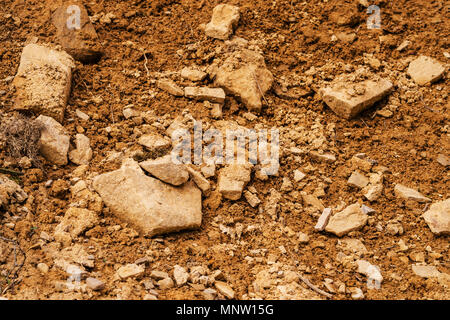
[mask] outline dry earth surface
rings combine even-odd
[[[449,178],[449,80],[446,73],[449,63],[449,2],[433,0],[226,1],[229,6],[219,6],[219,1],[192,0],[118,1],[48,1],[0,0],[0,298],[14,299],[450,299],[449,237],[450,229]],[[171,132],[178,127],[192,128],[192,119],[223,131],[232,128],[278,129],[280,134],[280,165],[277,175],[265,175],[263,165],[175,165],[165,158],[171,148]],[[65,11],[69,3],[81,7],[81,31],[67,32]],[[381,29],[367,29],[367,5],[379,5],[381,12]]]

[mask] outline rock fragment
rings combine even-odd
[[[258,206],[261,202],[259,198],[254,194],[249,191],[245,191],[244,194],[244,196],[249,204],[250,204],[250,206],[254,208],[254,207]]]
[[[348,185],[362,189],[363,188],[367,186],[369,182],[369,179],[364,175],[358,171],[354,171],[349,178],[347,182]]]
[[[443,201],[437,202],[431,205],[429,209],[423,214],[423,218],[428,225],[432,232],[437,235],[450,235],[450,198]]]
[[[161,79],[156,82],[157,87],[162,90],[165,91],[170,94],[176,96],[184,96],[184,90],[176,84],[176,83],[169,79]]]
[[[450,158],[443,154],[439,154],[436,160],[437,160],[438,163],[445,167],[450,166]]]
[[[272,87],[273,81],[273,74],[267,69],[263,56],[257,52],[243,48],[232,52],[227,55],[225,61],[221,64],[211,68],[211,77],[215,79],[215,84],[223,89],[227,92],[239,98],[246,106],[249,111],[261,112],[262,104],[262,100],[267,91]]]
[[[30,44],[24,47],[21,58],[19,67],[13,83],[16,88],[16,97],[14,109],[19,110],[26,110],[52,117],[62,123],[71,88],[72,69],[76,67],[71,56],[64,52],[58,51],[45,46],[34,44]]]
[[[94,27],[90,21],[87,10],[80,1],[74,0],[70,0],[55,10],[52,16],[52,22],[55,26],[57,30],[56,36],[57,35],[59,42],[66,52],[70,54],[75,59],[85,63],[90,63],[97,62],[102,55],[102,49],[99,43],[97,34]]]
[[[141,265],[132,264],[128,264],[124,266],[123,266],[118,269],[116,273],[119,277],[121,279],[126,279],[132,277],[138,277],[142,275],[144,273],[145,269],[146,268]]]
[[[182,78],[188,79],[188,80],[196,82],[197,81],[201,81],[205,79],[207,75],[208,74],[200,70],[186,67],[182,69],[180,74]]]
[[[368,216],[361,211],[360,204],[356,203],[349,206],[342,211],[337,213],[331,217],[325,229],[326,231],[334,234],[340,237],[352,231],[361,229],[366,224],[368,220]]]
[[[439,62],[432,58],[422,55],[410,63],[407,72],[410,77],[419,85],[423,85],[430,84],[440,79],[444,73],[445,69]]]
[[[224,103],[225,99],[225,93],[223,89],[221,88],[196,87],[185,87],[184,90],[184,94],[186,97],[202,101],[204,101],[204,100],[216,103]]]
[[[91,289],[94,291],[100,291],[104,289],[105,287],[105,283],[100,280],[96,279],[97,278],[88,277],[86,280],[86,285]]]
[[[427,202],[431,202],[431,199],[430,199],[426,197],[416,190],[413,189],[400,184],[396,184],[394,188],[394,193],[395,191],[396,196],[402,198],[406,200],[413,200],[422,203]]]
[[[68,232],[73,239],[78,236],[88,229],[94,227],[98,222],[98,216],[93,212],[87,209],[72,207],[66,211],[64,216],[59,225],[55,228],[55,232]]]
[[[64,165],[68,164],[67,155],[70,145],[70,137],[65,129],[62,125],[52,118],[47,116],[41,115],[35,120],[42,124],[41,136],[39,142],[39,150],[42,155],[50,162],[57,165]]]
[[[198,228],[201,224],[202,214],[201,192],[192,182],[188,182],[179,187],[171,186],[151,177],[145,175],[138,163],[130,159],[125,159],[120,169],[97,176],[93,181],[93,187],[100,195],[103,201],[115,215],[134,226],[138,230],[144,234],[150,236],[188,229]]]
[[[314,228],[315,228],[316,231],[323,231],[328,223],[332,212],[332,209],[330,208],[325,208],[322,213],[318,220],[318,221]]]
[[[189,274],[186,270],[186,269],[178,265],[175,265],[173,271],[173,275],[177,286],[181,286],[188,282]]]
[[[208,196],[211,188],[211,184],[210,183],[201,173],[194,169],[190,167],[186,167],[186,168],[189,173],[189,175],[195,183],[202,191],[202,193]]]
[[[338,115],[346,119],[352,118],[364,110],[368,108],[389,94],[393,87],[392,83],[385,79],[380,79],[376,81],[368,80],[356,84],[343,81],[339,81],[328,87],[320,89],[319,93],[326,104]]]
[[[138,143],[144,146],[148,150],[151,152],[161,152],[166,150],[170,148],[171,146],[171,141],[165,138],[159,134],[153,133],[148,133],[150,134],[145,134],[141,136],[138,140]]]
[[[244,188],[246,184],[250,181],[250,177],[251,171],[248,165],[244,165],[236,164],[232,164],[227,166],[220,170],[218,180],[218,191],[222,193],[223,197],[232,200],[238,200],[241,196]]]
[[[216,281],[215,284],[215,286],[219,293],[220,293],[224,296],[229,299],[233,299],[235,297],[235,293],[233,289],[226,283],[221,281]]]
[[[234,6],[226,4],[221,4],[216,6],[213,10],[211,21],[206,25],[205,30],[205,34],[210,37],[222,40],[226,40],[230,37],[233,32],[233,29],[237,26],[240,16],[239,11],[239,7]]]
[[[172,160],[171,155],[167,155],[153,160],[148,160],[138,163],[141,167],[152,175],[160,180],[175,186],[179,186],[187,182],[189,178],[189,174],[186,168],[183,164],[175,164]]]
[[[435,266],[423,265],[415,264],[413,265],[412,266],[412,271],[418,276],[424,278],[430,278],[439,277],[440,275],[440,273]]]
[[[27,193],[15,182],[5,175],[0,174],[0,208],[7,208],[8,205],[14,203],[21,203],[25,201],[28,197]]]
[[[356,263],[358,267],[358,272],[367,276],[368,280],[368,285],[369,289],[379,289],[383,280],[383,278],[380,271],[378,267],[371,264],[368,261],[364,260],[357,260]]]
[[[92,159],[92,150],[90,146],[90,139],[84,135],[82,134],[77,134],[75,138],[76,149],[72,150],[69,154],[69,160],[78,165],[88,165],[90,160]]]

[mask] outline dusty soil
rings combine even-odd
[[[290,271],[299,272],[320,289],[330,292],[325,279],[333,279],[332,299],[351,299],[351,288],[361,288],[366,299],[450,299],[449,285],[432,278],[420,278],[413,273],[410,265],[419,262],[435,265],[440,272],[450,274],[448,236],[434,236],[421,216],[426,205],[397,198],[392,190],[396,182],[415,188],[435,202],[449,198],[449,171],[435,160],[439,154],[449,154],[449,81],[447,77],[430,86],[416,86],[406,75],[406,68],[413,57],[423,54],[448,64],[444,51],[449,52],[449,5],[442,1],[417,0],[371,1],[381,7],[382,30],[366,29],[367,11],[355,1],[286,1],[235,1],[228,2],[240,7],[241,17],[235,35],[255,42],[263,51],[267,66],[278,82],[299,85],[312,93],[296,99],[282,99],[272,91],[266,95],[267,104],[256,120],[248,121],[243,115],[248,110],[233,98],[227,95],[223,118],[251,128],[257,123],[280,129],[281,136],[281,167],[278,175],[263,182],[253,177],[248,186],[253,186],[264,201],[272,187],[280,191],[284,177],[292,178],[294,169],[303,170],[308,176],[289,191],[283,191],[277,220],[248,205],[244,197],[237,201],[222,200],[217,210],[203,203],[203,221],[200,230],[170,234],[153,239],[142,237],[107,210],[103,210],[100,223],[75,241],[95,257],[95,266],[88,270],[89,275],[106,282],[104,291],[80,290],[72,291],[57,285],[69,276],[55,265],[42,244],[37,246],[42,230],[51,235],[70,204],[71,173],[77,165],[51,166],[42,159],[43,167],[23,168],[0,149],[0,166],[23,172],[19,182],[30,197],[25,205],[11,206],[3,215],[0,226],[0,236],[18,241],[18,245],[0,240],[1,296],[12,299],[142,299],[148,292],[144,285],[153,269],[171,273],[175,264],[188,268],[201,265],[212,271],[220,269],[226,282],[235,290],[237,299],[262,298],[326,298],[310,290],[302,281],[287,279]],[[167,125],[187,108],[195,119],[212,122],[203,103],[172,96],[157,89],[154,74],[158,72],[179,71],[185,66],[210,64],[216,47],[221,41],[207,38],[198,25],[209,22],[212,10],[220,1],[174,0],[142,1],[83,1],[90,16],[116,15],[109,24],[97,20],[94,24],[104,51],[102,59],[96,64],[77,64],[72,84],[72,91],[63,124],[72,137],[81,131],[90,138],[94,155],[89,167],[89,173],[102,173],[117,168],[119,164],[102,162],[109,152],[137,148],[135,128],[142,124],[123,118],[122,109],[131,104],[139,111],[153,110],[154,118]],[[16,74],[23,46],[35,36],[42,43],[57,43],[46,1],[0,1],[0,111],[9,114],[14,100],[10,77]],[[313,231],[320,211],[309,208],[302,202],[301,191],[318,194],[325,206],[334,207],[359,201],[376,210],[365,227],[346,236],[363,241],[368,251],[363,257],[380,268],[384,279],[379,290],[366,289],[366,277],[356,272],[355,268],[337,259],[339,238],[331,234]],[[322,82],[360,66],[386,77],[394,83],[396,89],[390,96],[352,120],[341,119],[324,104],[315,92]],[[384,193],[377,201],[370,203],[355,189],[346,184],[352,170],[349,161],[356,153],[363,153],[390,170],[384,174]],[[204,285],[188,285],[166,289],[155,288],[158,299],[202,299]],[[114,278],[116,268],[144,257],[148,257],[145,274],[139,278],[121,281]],[[305,146],[334,153],[337,159],[334,163],[318,162],[306,155],[294,155],[288,151],[294,146]],[[232,237],[219,230],[220,223],[230,228],[255,226],[254,231],[244,231],[241,236]],[[26,253],[26,259],[13,283],[6,276],[11,268],[23,261],[18,246]],[[386,232],[388,222],[401,217],[402,234],[392,235]],[[354,42],[332,41],[332,35],[340,32],[357,34]],[[257,274],[269,281],[267,288],[257,291],[253,285]],[[84,122],[75,115],[77,108],[92,118]],[[39,263],[46,263],[51,269],[45,275],[36,268]],[[298,232],[309,234],[308,243],[298,243]],[[412,43],[402,52],[395,50],[406,38]],[[379,69],[368,62],[368,54],[382,62]],[[45,186],[47,180],[66,180],[49,188]],[[388,108],[392,115],[384,117],[375,112]],[[401,239],[410,248],[402,252],[398,244]],[[325,140],[316,147],[313,142],[321,137]],[[266,249],[265,255],[258,254],[254,249]],[[198,44],[195,50],[188,50],[191,44]],[[110,135],[104,129],[109,126],[113,129]],[[339,24],[339,17],[349,23]],[[338,290],[344,283],[347,290]]]

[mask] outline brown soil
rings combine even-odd
[[[306,183],[294,184],[294,190],[283,193],[277,221],[249,206],[244,197],[238,201],[223,200],[216,211],[204,205],[202,226],[199,230],[170,234],[154,239],[141,237],[105,209],[101,216],[101,223],[78,238],[77,242],[95,257],[95,267],[88,273],[106,282],[106,288],[102,292],[61,290],[55,283],[66,280],[68,275],[53,265],[54,261],[37,243],[42,230],[51,235],[70,204],[70,192],[59,184],[46,188],[45,181],[62,179],[69,183],[74,164],[58,168],[43,161],[44,167],[23,169],[8,156],[6,150],[0,150],[0,166],[22,171],[21,182],[25,191],[34,198],[22,206],[11,206],[1,220],[0,235],[17,241],[26,254],[26,261],[18,273],[18,281],[2,295],[10,299],[142,299],[147,292],[142,284],[153,269],[171,273],[175,263],[184,267],[203,265],[213,271],[219,268],[240,299],[251,298],[255,292],[252,285],[258,272],[275,266],[267,264],[267,256],[276,255],[278,271],[298,270],[320,289],[330,292],[323,284],[326,278],[363,290],[366,299],[450,299],[449,287],[432,278],[426,279],[414,275],[411,268],[417,253],[443,273],[450,273],[448,236],[434,236],[421,216],[425,205],[399,199],[393,193],[394,183],[400,183],[415,188],[435,202],[449,197],[449,171],[435,160],[438,154],[449,154],[449,81],[447,77],[430,86],[411,86],[405,70],[411,58],[423,53],[447,64],[443,52],[449,52],[449,5],[442,1],[419,0],[371,1],[381,7],[383,30],[367,30],[366,25],[367,14],[357,1],[287,1],[234,1],[227,1],[240,7],[241,17],[235,35],[258,43],[264,54],[267,66],[277,81],[294,81],[315,67],[310,86],[314,89],[339,74],[362,65],[370,68],[364,55],[371,54],[381,62],[379,70],[373,71],[390,79],[396,88],[391,96],[352,120],[340,119],[314,93],[294,100],[281,99],[273,91],[266,95],[268,105],[253,123],[244,119],[245,107],[231,97],[227,97],[223,118],[248,126],[260,123],[280,129],[282,149],[298,145],[308,146],[304,131],[315,132],[311,127],[318,123],[326,139],[324,149],[335,154],[338,160],[331,164],[316,161],[306,155],[296,156],[283,151],[279,175],[264,181],[253,178],[248,186],[254,186],[263,200],[272,188],[280,189],[284,177],[291,177],[294,169],[316,168],[307,172]],[[89,137],[94,154],[88,171],[102,173],[118,167],[101,163],[109,151],[120,151],[136,146],[133,129],[139,125],[122,117],[123,107],[131,104],[139,111],[153,110],[156,116],[169,123],[187,107],[196,120],[211,121],[202,103],[171,96],[159,90],[146,72],[177,71],[194,64],[206,67],[211,62],[208,57],[220,41],[206,37],[198,24],[209,22],[212,10],[220,1],[189,0],[127,1],[84,1],[90,16],[112,12],[117,17],[109,24],[96,21],[95,26],[105,54],[97,64],[77,65],[72,84],[72,91],[63,124],[72,137],[80,131]],[[365,277],[336,259],[339,237],[314,231],[318,213],[303,206],[300,190],[312,194],[320,185],[325,186],[325,194],[321,198],[325,206],[363,202],[377,211],[362,230],[351,233],[348,237],[360,239],[369,251],[364,258],[379,267],[384,277],[380,290],[367,290]],[[24,44],[35,36],[39,42],[57,43],[46,1],[0,0],[0,79],[15,76]],[[384,192],[378,201],[370,203],[346,183],[351,170],[349,160],[356,154],[362,152],[390,170],[384,176]],[[150,259],[142,279],[114,280],[116,268],[143,257]],[[157,291],[160,299],[202,299],[202,287],[185,286]],[[4,290],[6,273],[12,266],[14,244],[0,241],[0,268]],[[14,93],[8,81],[0,81],[0,110],[7,113],[12,106]],[[239,224],[260,228],[234,239],[219,230],[219,223],[234,228]],[[392,236],[385,231],[386,222],[400,217],[404,233]],[[268,249],[265,257],[251,265],[244,259],[253,249]],[[332,34],[356,32],[357,39],[351,44],[331,40]],[[255,295],[264,298],[285,298],[274,285]],[[337,287],[332,299],[351,299],[351,293],[338,292]],[[77,108],[92,117],[86,123],[74,114]],[[305,244],[298,244],[298,232],[308,233],[310,240]],[[394,114],[390,117],[383,117],[374,113],[388,107]],[[35,267],[42,261],[51,269],[44,275]],[[402,52],[395,50],[406,38],[412,43]],[[400,251],[398,243],[402,239],[409,247],[407,252]],[[197,51],[186,51],[186,45],[199,43]],[[109,126],[120,129],[108,136],[104,129]],[[324,297],[311,291],[302,298]],[[111,226],[122,225],[120,231],[112,231]],[[344,25],[336,23],[341,18],[349,22]],[[280,274],[278,283],[285,284],[285,279]],[[13,229],[7,226],[8,221],[15,223]],[[381,232],[375,227],[379,224],[384,228]],[[335,126],[334,133],[326,129]],[[381,44],[379,36],[386,36]],[[287,253],[279,251],[283,245]],[[23,257],[17,252],[19,263]],[[184,48],[182,56],[176,53]]]

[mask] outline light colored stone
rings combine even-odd
[[[445,71],[445,67],[440,63],[434,59],[426,56],[422,55],[410,63],[407,72],[410,77],[419,85],[424,85],[432,83],[440,79]]]
[[[37,265],[37,269],[43,274],[44,274],[48,273],[49,269],[48,265],[44,263],[40,263],[38,264]]]
[[[42,155],[50,162],[57,165],[66,165],[68,162],[67,156],[70,145],[70,137],[65,129],[62,125],[52,118],[42,115],[35,120],[40,122],[42,126],[41,136],[39,142],[39,150]]]
[[[170,289],[170,288],[174,287],[174,281],[170,278],[167,278],[160,280],[156,283],[158,287],[162,290]]]
[[[163,151],[170,148],[171,146],[171,141],[158,134],[154,133],[148,133],[150,134],[145,134],[141,136],[138,140],[138,143],[142,145],[151,152],[156,152]]]
[[[422,203],[427,202],[431,202],[431,199],[430,199],[426,197],[416,190],[413,189],[400,184],[396,184],[394,188],[394,193],[395,191],[396,196],[402,198],[406,200],[413,200]]]
[[[196,87],[195,87],[185,87],[184,90],[184,94],[186,97],[194,99],[203,101],[206,100],[211,102],[220,103],[224,103],[225,99],[225,93],[223,89],[221,88]]]
[[[384,78],[377,81],[367,80],[356,84],[352,83],[348,83],[344,81],[340,81],[328,87],[320,89],[319,93],[326,104],[338,115],[346,119],[352,118],[364,110],[368,108],[389,94],[393,87],[392,83]]]
[[[358,239],[346,238],[347,239],[338,240],[338,247],[342,249],[344,252],[348,251],[349,253],[353,253],[359,255],[359,256],[368,254],[368,251],[364,244],[359,240]]]
[[[178,265],[175,265],[173,271],[173,275],[177,286],[181,286],[187,283],[189,277],[189,273],[186,270],[186,269]]]
[[[96,214],[90,210],[82,208],[70,207],[66,212],[64,216],[59,225],[55,228],[55,232],[68,232],[72,238],[77,237],[85,231],[97,225],[99,220]]]
[[[92,158],[92,150],[90,146],[90,139],[84,135],[82,134],[77,134],[75,138],[76,149],[72,150],[69,154],[69,157],[70,161],[78,165],[87,165]]]
[[[436,160],[437,160],[438,163],[445,167],[450,166],[450,158],[443,154],[439,154]]]
[[[446,199],[446,200],[434,203],[430,207],[423,215],[424,220],[428,225],[432,232],[437,235],[450,235],[450,198]]]
[[[250,206],[254,208],[254,207],[258,206],[261,202],[261,200],[254,194],[248,191],[245,191],[244,194],[244,196],[249,204],[250,204]]]
[[[282,196],[276,189],[272,188],[271,187],[269,196],[268,196],[264,205],[264,212],[268,215],[274,220],[276,220],[278,213],[279,202],[282,198]]]
[[[237,26],[240,16],[239,11],[239,7],[234,6],[226,4],[221,4],[216,6],[213,10],[211,21],[205,26],[205,34],[210,37],[222,40],[226,40],[230,37],[233,32],[233,29]]]
[[[125,119],[129,119],[134,117],[138,117],[142,114],[140,112],[132,108],[128,107],[129,108],[124,108],[122,112]]]
[[[86,283],[88,287],[94,291],[99,291],[104,289],[105,287],[105,283],[100,280],[99,280],[95,278],[89,277],[86,279]]]
[[[308,243],[310,238],[309,237],[306,233],[300,232],[298,236],[298,239],[299,243],[304,243],[302,244]]]
[[[375,288],[379,289],[381,284],[383,280],[383,278],[380,271],[378,267],[369,263],[368,261],[364,260],[357,260],[356,263],[358,267],[358,272],[367,276],[368,280],[368,286],[371,288]]]
[[[413,265],[412,266],[412,271],[418,276],[424,278],[430,278],[439,277],[441,273],[439,272],[435,266],[423,265],[415,264]]]
[[[211,187],[210,182],[206,179],[205,179],[201,173],[194,169],[188,166],[186,168],[189,173],[190,176],[197,186],[198,187],[202,190],[203,194],[207,196],[209,195]]]
[[[200,70],[186,67],[182,69],[180,74],[182,78],[184,78],[193,81],[201,81],[205,79],[207,75],[206,73]]]
[[[182,164],[175,164],[172,160],[171,155],[166,155],[166,156],[152,160],[148,160],[138,163],[142,168],[149,173],[160,180],[175,186],[179,186],[187,182],[189,178],[189,174],[186,166]]]
[[[332,163],[336,161],[336,158],[334,154],[326,152],[325,153],[321,153],[314,151],[312,151],[308,153],[311,157],[317,161],[321,161],[329,163]]]
[[[314,228],[315,228],[316,231],[323,231],[328,223],[332,212],[332,209],[330,208],[325,208],[322,213],[317,222],[317,223]]]
[[[89,18],[87,10],[80,1],[75,0],[71,0],[66,2],[55,10],[52,15],[52,22],[55,26],[57,31],[56,35],[63,49],[75,59],[85,63],[97,62],[100,58],[102,54],[102,50],[96,31]],[[79,20],[78,22],[74,16],[78,13]]]
[[[27,193],[15,182],[5,175],[0,174],[0,209],[5,208],[10,204],[15,203],[21,203],[25,201],[28,197]]]
[[[184,94],[184,90],[176,84],[176,83],[169,79],[161,79],[156,82],[157,87],[162,90],[165,91],[170,94],[176,96],[183,96]]]
[[[90,116],[78,109],[76,109],[75,113],[77,117],[84,121],[88,121],[90,118]]]
[[[169,278],[169,274],[166,272],[158,270],[153,270],[150,275],[151,278],[155,280],[160,280],[164,279]]]
[[[369,181],[369,179],[363,174],[358,171],[354,171],[349,178],[347,182],[348,185],[359,188],[363,188],[368,185]]]
[[[361,229],[367,223],[368,217],[367,215],[363,213],[358,202],[349,206],[342,211],[337,213],[331,217],[325,229],[326,231],[334,234],[340,237],[352,231]]]
[[[215,286],[219,293],[220,293],[224,296],[229,299],[233,299],[235,297],[235,293],[233,289],[226,283],[221,281],[216,281],[215,284]]]
[[[267,91],[272,87],[273,81],[273,75],[267,68],[263,56],[256,52],[244,48],[234,51],[228,54],[224,62],[219,65],[211,67],[210,77],[215,79],[215,84],[225,90],[225,92],[229,93],[240,99],[249,111],[260,112],[262,107],[262,100]]]
[[[62,123],[71,88],[72,69],[75,68],[73,58],[65,52],[57,51],[43,45],[29,44],[23,50],[18,71],[13,83],[16,88],[16,100],[13,108],[17,110],[28,110],[51,117]]]
[[[130,159],[126,159],[118,170],[100,175],[94,178],[93,183],[94,188],[100,195],[105,203],[115,215],[134,226],[143,233],[149,236],[188,229],[198,228],[201,224],[202,214],[201,191],[191,182],[186,183],[180,187],[174,187],[153,178],[146,176],[137,163]]]
[[[207,178],[214,177],[215,175],[216,168],[215,164],[210,164],[212,165],[205,165],[201,168],[201,172],[202,172],[205,178]]]
[[[363,189],[364,197],[368,200],[372,202],[378,200],[378,199],[382,194],[383,189],[383,185],[381,184],[377,184],[373,185],[371,184],[369,185]]]
[[[222,193],[223,197],[232,200],[237,200],[241,197],[244,187],[250,180],[251,169],[246,165],[235,164],[231,164],[221,169],[219,173],[218,182],[218,191]]]
[[[127,265],[120,267],[116,272],[120,279],[126,279],[131,277],[135,278],[140,276],[144,273],[145,269],[145,267],[141,265],[131,264],[127,264]]]
[[[325,208],[321,200],[316,197],[316,196],[308,194],[302,194],[302,199],[305,205],[307,206],[311,206],[317,209],[318,210],[323,211]]]
[[[306,177],[306,174],[305,174],[299,170],[294,170],[294,180],[295,182],[299,182]]]

